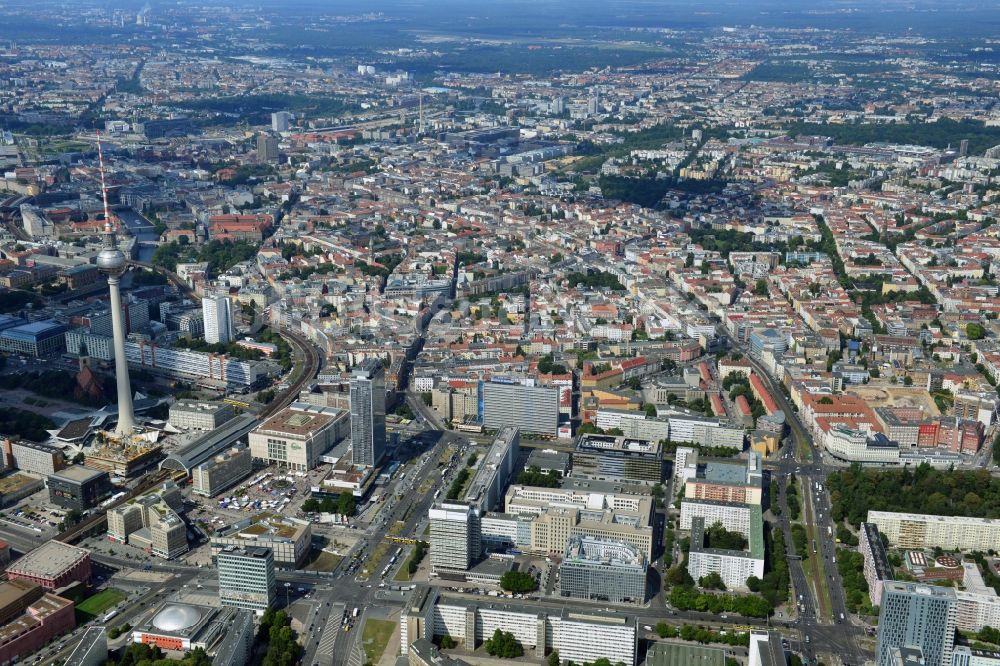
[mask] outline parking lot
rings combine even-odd
[[[66,510],[52,504],[48,498],[48,489],[43,489],[0,511],[0,524],[26,535],[33,535],[40,542],[53,538],[58,532],[58,526],[66,518]]]

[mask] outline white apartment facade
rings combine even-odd
[[[898,547],[920,549],[939,547],[948,551],[980,551],[984,552],[1000,550],[1000,520],[959,516],[946,516],[878,511],[871,510],[868,514],[868,522],[876,524],[881,533],[885,534],[891,544]]]
[[[628,666],[637,666],[638,619],[631,615],[606,613],[596,609],[589,612],[578,612],[540,607],[529,602],[510,602],[503,604],[481,603],[442,597],[438,588],[418,584],[407,601],[400,619],[400,644],[403,655],[412,642],[421,638],[431,640],[435,636],[448,636],[472,649],[491,637],[496,629],[512,633],[524,649],[526,654],[539,659],[555,650],[563,660],[571,660],[578,663],[591,662],[606,656],[612,663],[620,662]]]
[[[705,526],[711,526],[719,522],[728,531],[748,534],[751,523],[751,505],[705,500],[681,500],[680,530],[690,530],[693,518],[703,518]]]

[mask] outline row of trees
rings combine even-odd
[[[406,564],[408,572],[411,576],[416,573],[420,563],[424,558],[429,548],[429,544],[424,541],[417,541]]]
[[[471,474],[469,468],[463,468],[456,476],[450,485],[446,496],[448,500],[458,500]]]
[[[793,474],[789,479],[785,492],[789,513],[790,520],[796,520],[800,517],[801,507],[800,500],[798,495],[799,489],[796,477]]]
[[[729,632],[722,634],[705,628],[688,625],[683,625],[679,628],[660,622],[655,626],[655,630],[659,637],[666,639],[679,638],[686,641],[702,643],[720,643],[732,646],[749,646],[749,634],[744,632]]]
[[[1000,595],[1000,576],[994,573],[992,568],[986,560],[985,556],[980,552],[973,552],[972,556],[978,567],[982,575],[986,585],[993,588]]]
[[[768,569],[761,580],[751,576],[746,582],[749,589],[753,592],[760,594],[772,607],[776,607],[788,601],[790,592],[790,577],[787,559],[783,532],[779,529],[767,530],[767,547]]]
[[[806,530],[804,526],[800,524],[793,524],[791,528],[792,536],[793,546],[797,555],[803,559],[807,559],[809,554],[808,543],[808,538]]]
[[[279,333],[271,328],[267,327],[262,329],[257,335],[258,341],[275,345],[278,349],[272,356],[273,360],[277,361],[285,372],[291,369],[293,364],[291,347],[287,341],[281,337]]]
[[[117,663],[117,666],[211,666],[212,661],[203,648],[197,648],[185,654],[181,660],[167,659],[159,647],[141,643],[133,643],[126,648],[117,662],[108,661],[108,665]]]
[[[985,626],[975,634],[976,640],[995,645],[1000,645],[1000,630],[989,626]]]
[[[209,343],[202,338],[193,339],[183,338],[178,338],[175,342],[174,346],[180,348],[196,351],[218,354],[224,354],[240,360],[258,360],[265,356],[263,352],[257,349],[251,349],[239,345],[235,342],[219,343]]]
[[[469,458],[467,464],[452,481],[448,489],[447,498],[451,500],[456,500],[465,488],[465,484],[469,482],[469,478],[472,474],[470,468],[476,464],[476,455],[474,452]]]
[[[757,595],[730,595],[706,593],[699,592],[695,587],[687,585],[682,585],[673,587],[669,596],[669,602],[672,607],[682,611],[694,610],[694,611],[715,613],[732,612],[748,617],[762,618],[769,616],[773,609],[766,599]]]
[[[842,548],[837,550],[837,567],[840,574],[845,593],[845,599],[847,608],[851,613],[870,614],[874,613],[870,600],[869,587],[864,577],[864,559],[860,552]]]
[[[123,624],[112,628],[108,630],[108,637],[113,640],[126,633],[132,629],[132,627],[128,622]],[[122,662],[121,666],[124,666],[125,662]]]
[[[734,457],[743,451],[735,447],[716,447],[704,446],[699,444],[683,442],[679,443],[666,438],[666,440],[660,440],[664,453],[668,455],[675,453],[678,446],[695,449],[701,453],[716,458],[727,458]]]

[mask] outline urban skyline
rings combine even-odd
[[[0,662],[118,666],[141,663],[463,666],[497,658],[547,666],[919,666],[1000,666],[1000,94],[999,7],[976,0],[850,0],[458,1],[375,0],[358,6],[314,0],[285,3],[39,2],[0,5],[0,567]]]

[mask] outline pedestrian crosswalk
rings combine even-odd
[[[348,661],[348,666],[363,666],[365,659],[364,651],[363,650],[359,643],[355,642],[352,648]]]
[[[340,631],[345,609],[344,604],[334,604],[331,608],[330,614],[321,634],[314,661],[322,666],[333,666],[334,662],[333,657],[335,644]]]

